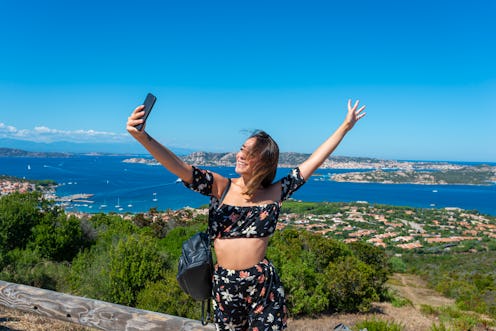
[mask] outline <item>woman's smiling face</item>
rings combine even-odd
[[[253,167],[259,159],[253,154],[253,149],[256,142],[256,138],[248,138],[245,142],[240,149],[236,155],[236,165],[235,172],[240,175],[249,174],[253,171]]]

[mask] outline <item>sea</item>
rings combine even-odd
[[[108,212],[129,213],[145,212],[153,208],[163,211],[170,209],[175,210],[187,207],[199,207],[208,203],[208,198],[186,188],[176,177],[161,166],[122,162],[130,156],[74,156],[65,158],[36,158],[4,157],[0,158],[0,175],[6,175],[29,179],[50,179],[57,182],[56,194],[60,197],[81,194],[92,195],[87,198],[71,202],[64,206],[65,210],[90,213]],[[335,182],[329,179],[332,174],[345,172],[356,171],[352,169],[320,169],[315,173],[321,176],[313,176],[291,197],[298,200],[314,202],[367,202],[371,204],[384,204],[396,206],[406,206],[420,208],[436,208],[455,207],[496,216],[496,184],[483,186],[475,185],[432,185],[357,183]],[[236,177],[233,167],[207,167],[225,176]],[[286,175],[290,169],[280,168],[277,173],[276,179]]]

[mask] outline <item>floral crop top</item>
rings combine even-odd
[[[281,185],[281,200],[267,204],[254,206],[236,206],[221,204],[218,198],[212,195],[212,189],[214,178],[210,171],[197,168],[193,166],[193,182],[189,184],[183,182],[184,185],[192,190],[211,197],[209,209],[209,227],[208,232],[211,239],[220,238],[255,238],[266,237],[272,235],[275,231],[282,202],[287,199],[298,189],[306,182],[300,172],[299,168],[295,168],[286,176],[280,179]]]

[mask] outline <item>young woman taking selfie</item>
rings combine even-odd
[[[153,157],[172,173],[179,177],[188,188],[210,197],[209,214],[209,236],[213,240],[217,261],[213,277],[214,319],[218,330],[281,330],[286,328],[287,312],[283,287],[273,265],[265,256],[270,237],[275,231],[282,202],[287,199],[310,178],[313,173],[330,155],[336,148],[344,137],[365,114],[365,107],[349,100],[347,113],[341,125],[312,153],[310,157],[279,180],[274,182],[278,164],[279,150],[277,143],[264,131],[257,131],[245,141],[236,155],[236,164],[235,171],[239,177],[235,178],[227,178],[217,173],[187,164],[167,148],[152,138],[145,130],[143,105],[137,107],[128,118],[127,131],[151,153]],[[224,201],[219,201],[225,192]],[[141,130],[136,129],[138,125],[142,125]]]

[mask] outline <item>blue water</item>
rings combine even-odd
[[[154,207],[160,210],[177,209],[187,206],[196,207],[208,203],[208,198],[187,189],[180,183],[176,182],[177,178],[161,166],[153,166],[123,163],[124,156],[78,156],[69,158],[0,158],[0,174],[33,179],[52,179],[60,184],[57,190],[57,195],[62,196],[80,193],[95,194],[90,200],[94,203],[73,203],[67,209],[85,212],[108,212],[112,211],[129,212],[144,212]],[[318,201],[341,202],[364,201],[371,203],[430,208],[457,207],[468,210],[477,210],[482,213],[496,216],[496,185],[484,186],[458,185],[434,185],[341,183],[325,180],[316,180],[320,177],[313,177],[292,197],[304,201]],[[212,169],[224,175],[235,177],[234,168],[218,167]],[[323,169],[316,172],[325,175],[337,172],[345,172],[350,170]],[[286,175],[289,169],[279,169],[277,178]]]

